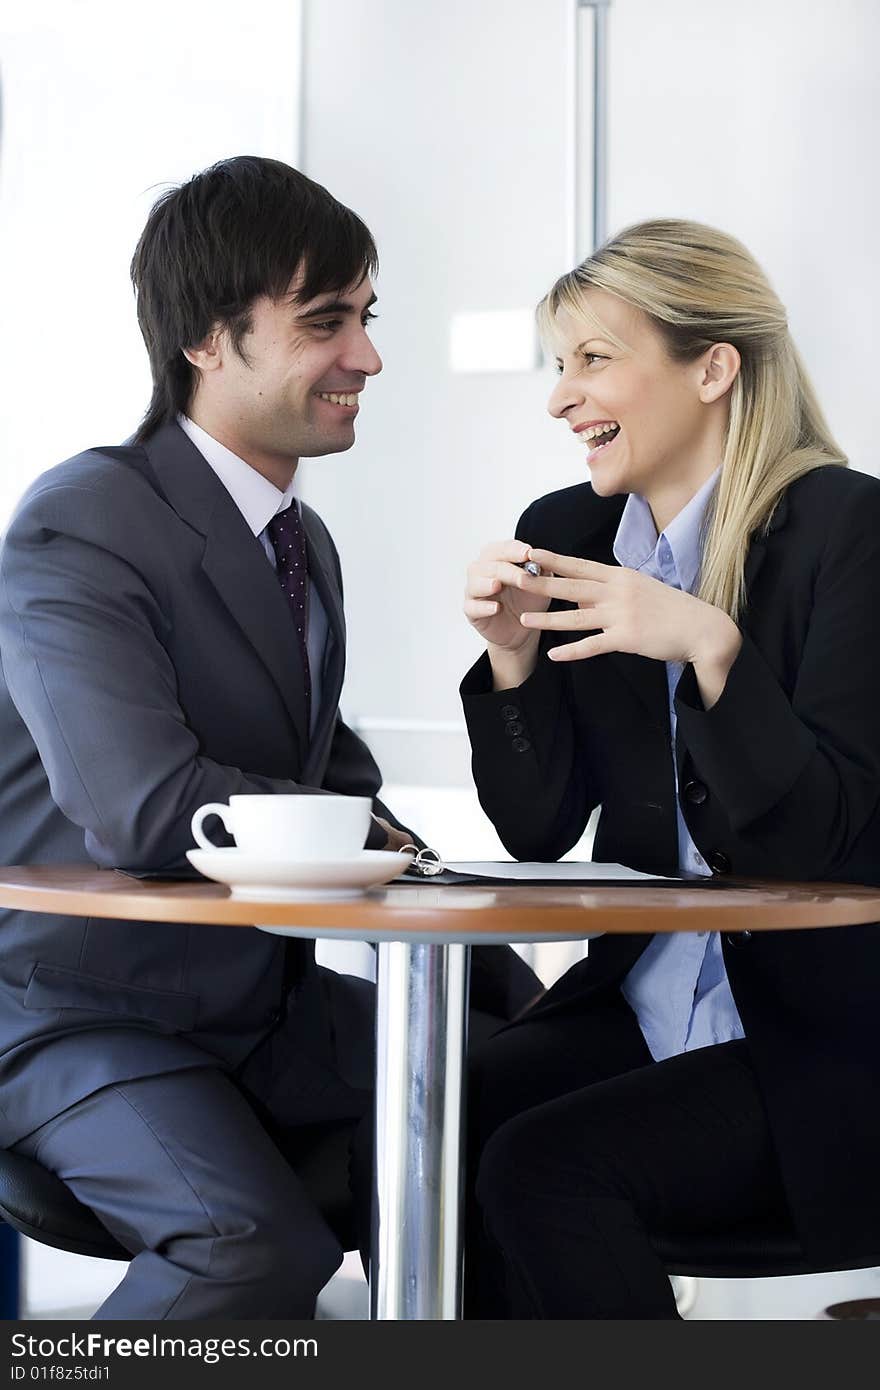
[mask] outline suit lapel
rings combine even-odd
[[[293,718],[302,750],[308,748],[305,693],[305,675],[291,612],[277,577],[258,539],[254,536],[233,504],[234,516],[230,517],[226,508],[217,508],[208,531],[202,563],[203,572],[247,639],[258,653],[277,685]]]
[[[182,518],[205,538],[201,569],[247,640],[257,652],[277,686],[291,715],[303,753],[308,747],[303,667],[287,602],[259,540],[254,536],[232,499],[197,448],[175,423],[162,427],[144,446],[169,503]]]

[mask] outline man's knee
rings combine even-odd
[[[237,1211],[224,1213],[218,1232],[203,1242],[203,1250],[196,1251],[191,1237],[183,1236],[167,1245],[167,1254],[176,1264],[191,1265],[194,1272],[211,1281],[240,1290],[250,1308],[265,1310],[265,1316],[305,1316],[320,1290],[341,1265],[343,1254],[341,1246],[317,1210],[291,1210],[281,1201],[269,1211],[261,1203],[252,1209],[243,1203]]]

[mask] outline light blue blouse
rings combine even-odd
[[[744,1031],[728,983],[718,933],[681,933],[655,936],[621,985],[624,997],[634,1011],[652,1057],[656,1060],[744,1036]],[[699,578],[702,522],[718,476],[718,469],[658,537],[649,505],[639,494],[629,494],[614,541],[613,554],[619,563],[691,594]],[[671,738],[671,754],[675,779],[680,873],[707,875],[711,872],[690,836],[680,807],[675,751],[676,723],[674,692],[684,668],[680,662],[666,662]]]

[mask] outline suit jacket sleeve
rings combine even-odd
[[[880,643],[877,636],[880,607],[880,490],[850,492],[833,521],[813,585],[813,601],[802,656],[792,688],[787,691],[747,633],[720,697],[712,709],[704,710],[692,665],[685,668],[675,694],[678,728],[700,774],[723,807],[734,831],[743,838],[753,837],[780,876],[801,879],[833,877],[874,815],[880,798]]]
[[[424,842],[407,827],[402,824],[378,796],[382,781],[381,773],[367,746],[359,736],[352,731],[338,714],[329,758],[323,781],[324,789],[340,794],[368,796],[372,798],[374,815],[380,816],[412,839],[417,848],[424,848]],[[370,849],[382,849],[388,840],[385,832],[374,821],[365,848]]]
[[[596,800],[589,786],[589,770],[583,766],[571,709],[569,672],[547,658],[549,638],[542,636],[537,664],[531,676],[516,689],[493,692],[489,657],[484,654],[464,677],[460,690],[472,751],[472,768],[480,802],[508,852],[516,859],[530,861],[555,861],[575,845],[584,830]],[[515,534],[533,545],[554,546],[535,514],[538,504],[534,504],[522,515]],[[551,633],[555,645],[560,635]]]
[[[0,558],[0,647],[10,694],[37,747],[54,800],[66,817],[84,829],[86,850],[99,866],[144,870],[178,867],[192,844],[190,819],[197,806],[239,793],[317,792],[290,780],[252,774],[205,757],[177,699],[175,672],[162,638],[167,626],[161,595],[153,592],[146,578],[113,548],[111,527],[95,525],[92,518],[100,500],[86,489],[61,485],[32,495],[17,513],[6,536]]]

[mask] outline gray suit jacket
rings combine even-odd
[[[341,792],[376,797],[382,780],[370,752],[338,715],[345,647],[341,576],[336,548],[318,515],[303,507],[311,572],[329,619],[320,720],[310,741],[306,727],[302,668],[285,598],[260,544],[206,461],[175,423],[162,428],[143,446],[90,449],[37,479],[16,509],[0,551],[0,863],[92,862],[143,873],[184,866],[194,809],[237,793]],[[274,1025],[291,970],[283,938],[231,928],[82,919],[6,911],[0,917],[0,1143],[9,1144],[91,1091],[114,1081],[207,1063],[236,1067]],[[296,943],[305,971],[312,944]],[[375,808],[398,824],[379,801]]]

